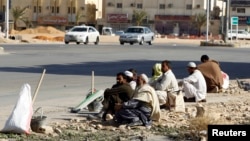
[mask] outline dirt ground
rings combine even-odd
[[[69,113],[70,110],[56,107],[49,107],[49,111],[44,105],[46,111],[45,115],[50,118],[39,131],[33,131],[28,135],[4,134],[0,134],[0,141],[31,140],[49,140],[53,141],[60,140],[81,140],[86,141],[90,140],[97,141],[112,141],[116,140],[123,141],[160,141],[185,140],[200,141],[202,137],[203,139],[206,138],[207,125],[212,124],[227,124],[231,125],[238,124],[250,124],[250,90],[249,88],[250,80],[241,80],[242,84],[246,84],[245,86],[240,88],[238,81],[230,80],[230,87],[226,90],[220,93],[211,93],[207,95],[207,103],[185,103],[185,112],[172,112],[167,109],[161,109],[161,118],[159,122],[153,122],[151,127],[138,126],[132,127],[128,127],[124,125],[118,125],[111,120],[105,122],[98,120],[89,120],[85,114]],[[197,117],[197,106],[204,108],[204,115]],[[65,118],[58,118],[63,114]]]

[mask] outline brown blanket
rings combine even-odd
[[[207,87],[207,92],[208,92],[212,91],[215,87],[216,85],[220,90],[222,87],[223,83],[223,79],[220,66],[219,66],[218,62],[217,62],[213,60],[209,60],[209,61],[203,63],[199,65],[198,64],[198,68],[202,73],[206,81]]]

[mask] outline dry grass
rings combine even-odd
[[[216,124],[219,122],[217,121],[212,118],[208,116],[203,116],[205,117],[197,117],[190,120],[190,129],[193,130],[199,131],[206,130],[207,130],[208,125],[212,124]]]
[[[202,136],[206,136],[206,134],[202,131],[207,131],[208,129],[208,125],[217,124],[220,122],[209,116],[204,116],[202,117],[196,117],[190,120],[190,124],[189,128],[191,132],[190,133],[190,139],[191,137],[193,141],[200,140],[200,139]]]

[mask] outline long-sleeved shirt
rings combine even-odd
[[[155,88],[156,90],[169,91],[178,91],[179,89],[177,80],[173,72],[171,71],[173,70],[169,70],[163,74],[162,75],[162,76],[158,78],[156,84],[155,83]]]
[[[199,70],[195,70],[192,74],[182,80],[185,82],[185,81],[193,85],[196,89],[195,98],[196,96],[197,101],[201,100],[206,98],[207,88],[205,79],[202,74]]]
[[[134,91],[128,83],[124,84],[123,84],[117,87],[112,88],[110,89],[106,89],[104,93],[104,96],[109,95],[119,95],[119,98],[124,102],[130,100],[133,96]]]

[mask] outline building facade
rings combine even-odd
[[[133,10],[141,11],[145,11],[147,15],[142,24],[151,28],[152,30],[161,34],[176,34],[180,35],[185,34],[193,34],[197,35],[198,29],[192,24],[191,16],[200,13],[206,13],[207,7],[207,0],[20,0],[11,0],[10,5],[9,19],[11,24],[10,28],[13,28],[13,16],[12,18],[11,10],[15,8],[26,8],[24,17],[32,24],[30,25],[19,20],[17,24],[18,29],[26,28],[31,26],[35,27],[40,25],[47,26],[53,26],[62,30],[77,24],[87,24],[95,26],[100,31],[105,26],[112,27],[114,31],[119,30],[123,30],[127,27],[135,24],[135,20],[133,17]],[[235,16],[239,16],[240,21],[238,22],[243,26],[247,26],[250,21],[248,14],[250,11],[249,0],[230,0],[230,15]],[[225,15],[225,4],[226,0],[209,0],[209,11],[211,12],[216,5],[221,9],[220,17]],[[0,23],[1,27],[5,27],[5,22],[6,0],[0,0]],[[212,22],[214,23],[209,25],[209,29],[214,34],[219,34],[221,26],[218,22]],[[202,30],[205,31],[206,27],[204,26]]]
[[[250,31],[250,29],[247,27],[250,26],[250,0],[231,0],[230,7],[230,14],[228,14],[232,17],[238,17],[239,21],[238,22],[239,29],[248,29],[246,30]]]
[[[135,10],[140,11],[144,11],[148,14],[144,20],[143,25],[148,26],[156,32],[163,34],[179,34],[177,35],[186,34],[197,34],[198,30],[192,23],[191,16],[196,15],[194,14],[202,13],[206,14],[207,4],[207,0],[153,0],[155,1],[149,0],[103,0],[104,7],[103,14],[103,19],[98,22],[99,25],[108,26],[112,27],[115,30],[123,30],[127,27],[136,23],[133,19],[133,11]],[[210,5],[209,11],[212,11],[213,7],[218,5],[221,9],[223,1],[209,0],[209,7]]]
[[[32,24],[28,26],[37,26],[41,25],[48,26],[52,26],[63,29],[68,26],[79,24],[88,24],[95,25],[98,18],[102,18],[102,0],[20,0],[11,0],[9,5],[9,15],[10,23],[14,23],[13,22],[12,10],[16,8],[21,8],[19,9],[25,8],[25,13],[22,17],[26,20]],[[2,27],[4,26],[5,18],[6,4],[6,0],[0,0],[0,18],[0,22]],[[19,20],[17,22],[17,26],[19,29],[27,27],[23,21]],[[9,26],[12,27],[14,26]]]

